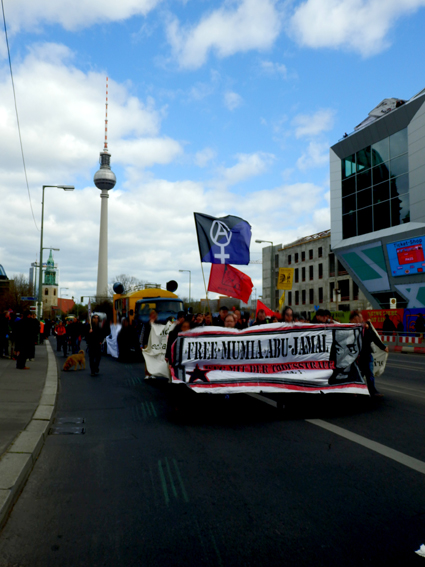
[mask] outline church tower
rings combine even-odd
[[[58,294],[57,271],[57,266],[54,262],[52,251],[51,248],[49,257],[47,262],[45,271],[44,276],[44,280],[42,288],[43,305],[43,309],[44,313],[50,313],[53,307],[58,307]]]

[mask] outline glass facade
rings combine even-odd
[[[342,170],[342,199],[343,239],[365,234],[409,222],[410,218],[409,187],[407,127],[398,132],[341,160]]]

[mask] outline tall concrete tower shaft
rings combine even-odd
[[[100,155],[100,169],[94,174],[94,182],[97,188],[101,189],[101,207],[98,263],[97,286],[96,293],[97,297],[106,297],[108,288],[108,207],[109,191],[116,185],[116,175],[111,171],[110,162],[111,155],[108,151],[107,135],[108,113],[108,77],[106,80],[106,106],[105,129],[105,137],[104,148]]]

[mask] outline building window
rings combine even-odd
[[[323,289],[322,287],[318,289],[319,300],[319,304],[323,303]]]
[[[302,269],[302,282],[305,282],[306,276],[306,269],[304,266]]]
[[[299,270],[297,267],[295,270],[295,283],[299,283]]]
[[[299,259],[299,254],[297,253],[295,253],[295,263],[298,263]]]
[[[309,251],[309,259],[312,260],[313,258],[313,251],[311,248]]]
[[[291,259],[292,261],[291,256],[291,255],[288,255],[288,265],[291,265]]]
[[[314,289],[310,289],[309,292],[309,303],[312,305],[314,305]]]
[[[48,295],[48,288],[46,288],[45,291],[45,295]]]
[[[313,266],[309,266],[309,279],[311,282],[314,278],[313,274],[314,272],[314,268]]]
[[[299,291],[295,291],[295,305],[299,305]]]
[[[53,295],[56,296],[56,289],[53,290]]]
[[[323,277],[323,264],[319,264],[318,267],[318,275],[319,279],[322,279]]]
[[[275,268],[278,268],[279,266],[279,255],[277,254],[275,254]]]
[[[353,283],[353,300],[358,300],[359,298],[359,289],[358,285],[354,282]]]
[[[408,165],[408,150],[407,129],[404,129],[341,160],[342,174],[342,205],[343,239],[376,231],[410,222],[409,180]]]
[[[318,249],[318,257],[322,257],[323,255],[323,249],[324,248],[320,247]]]
[[[306,290],[302,290],[302,304],[305,305],[306,301]]]
[[[292,293],[290,290],[288,293],[287,303],[289,306],[292,305]]]
[[[304,250],[301,254],[301,261],[303,261],[304,263],[305,259],[305,252]]]

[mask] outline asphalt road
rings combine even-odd
[[[197,566],[225,567],[258,566],[396,566],[425,565],[425,560],[414,553],[425,540],[425,454],[424,431],[425,395],[425,357],[392,353],[385,376],[377,383],[385,398],[381,401],[337,395],[287,395],[282,410],[243,394],[229,397],[202,395],[152,380],[143,380],[143,364],[123,365],[109,358],[102,359],[100,376],[92,379],[87,371],[62,373],[57,418],[84,418],[85,433],[80,435],[50,435],[25,488],[0,536],[0,567],[99,566],[118,567]],[[357,434],[353,441],[341,435],[345,432]],[[322,426],[342,428],[330,432]]]

